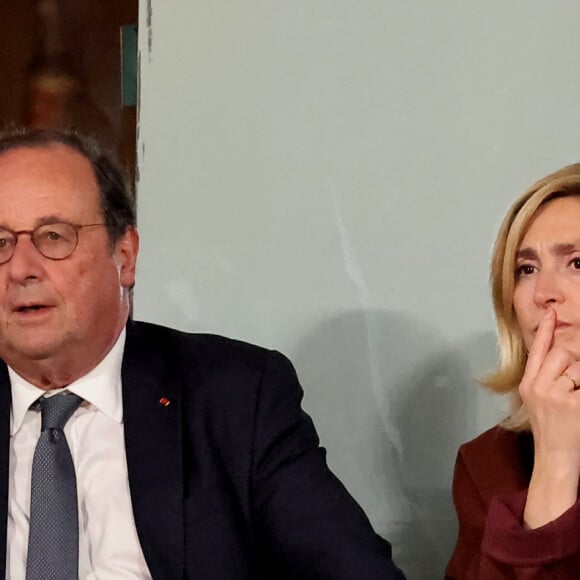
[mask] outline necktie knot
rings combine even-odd
[[[64,393],[50,397],[43,397],[39,400],[39,404],[41,412],[41,432],[50,429],[63,429],[65,425],[72,415],[82,402],[82,399],[73,393]]]

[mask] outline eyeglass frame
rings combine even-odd
[[[0,257],[0,266],[9,262],[13,257],[20,235],[25,234],[30,235],[31,242],[40,255],[47,259],[58,261],[64,260],[70,257],[75,251],[78,246],[79,240],[79,231],[84,228],[99,226],[106,226],[106,222],[102,222],[87,224],[76,224],[59,220],[40,224],[31,230],[21,230],[15,231],[0,225],[0,232],[7,232],[14,238],[14,242],[12,246],[12,251],[10,255],[7,259],[2,261]],[[41,228],[56,225],[65,225],[71,227],[75,234],[75,242],[70,252],[64,256],[57,258],[45,255],[36,244],[34,238],[34,234]],[[0,252],[3,250],[0,247]]]

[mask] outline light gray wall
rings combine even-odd
[[[495,341],[487,278],[490,247],[500,219],[512,199],[538,176],[578,158],[580,126],[580,78],[578,74],[580,5],[574,1],[513,0],[509,2],[366,0],[246,0],[143,0],[140,7],[139,220],[143,244],[135,300],[136,317],[191,330],[225,334],[283,350],[295,362],[306,392],[305,406],[315,419],[332,466],[367,511],[377,530],[393,542],[396,559],[412,580],[440,579],[454,541],[455,518],[449,497],[455,448],[501,418],[503,404],[478,388],[473,379],[495,364]]]

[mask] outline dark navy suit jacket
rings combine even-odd
[[[374,533],[364,513],[328,468],[311,420],[301,409],[302,391],[291,363],[281,354],[217,336],[188,334],[151,324],[129,322],[122,371],[125,440],[132,505],[141,546],[154,579],[237,580],[317,579],[322,580],[382,580],[403,578],[392,562],[390,545]],[[10,387],[6,366],[0,362],[0,530],[0,571],[5,570],[9,445]]]

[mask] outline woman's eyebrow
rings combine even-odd
[[[580,250],[580,239],[574,242],[557,243],[550,246],[550,253],[557,256],[566,255]],[[535,249],[528,247],[524,247],[517,251],[516,256],[516,260],[527,259],[537,259],[538,255]]]
[[[517,260],[524,259],[537,259],[537,254],[535,250],[531,248],[521,248],[516,254],[516,258]]]
[[[566,255],[574,252],[580,250],[580,239],[575,242],[571,243],[562,243],[554,244],[551,248],[551,252],[556,255]]]

